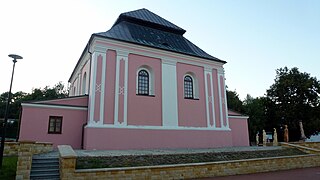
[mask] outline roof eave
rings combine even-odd
[[[89,46],[93,39],[93,35],[95,34],[92,34],[89,40],[82,53],[73,71],[68,81],[69,82],[71,83],[71,80],[75,72],[81,61],[81,60],[85,55],[88,50]]]
[[[212,58],[208,58],[200,56],[198,56],[186,53],[174,51],[175,50],[171,50],[163,48],[150,46],[143,44],[138,43],[130,41],[123,40],[109,37],[106,37],[102,35],[97,34],[93,34],[92,36],[101,37],[101,38],[110,39],[114,40],[119,41],[135,44],[147,47],[155,48],[171,52],[178,53],[185,55],[191,56],[199,58],[208,59],[206,60],[216,61],[224,64],[228,63],[226,61],[216,58],[217,57]]]

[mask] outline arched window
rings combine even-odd
[[[86,78],[87,75],[85,71],[83,78],[82,87],[82,93],[83,95],[86,94],[86,82],[87,76]]]
[[[184,78],[184,97],[188,99],[192,99],[194,98],[193,85],[193,80],[191,76],[187,75]]]
[[[143,95],[149,95],[149,73],[145,70],[140,70],[138,73],[138,94]]]

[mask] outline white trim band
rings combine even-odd
[[[31,107],[46,108],[50,108],[63,109],[78,110],[88,110],[88,108],[86,107],[69,106],[60,105],[56,104],[58,105],[54,104],[50,105],[51,104],[33,104],[25,103],[21,103],[21,106],[27,107]]]

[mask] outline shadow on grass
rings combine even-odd
[[[0,179],[3,180],[14,180],[16,175],[17,161],[18,157],[14,156],[10,157],[4,157],[3,159],[3,163],[2,167],[0,171]]]

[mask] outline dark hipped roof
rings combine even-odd
[[[182,36],[186,31],[170,22],[155,14],[146,9],[140,9],[130,12],[122,13],[109,31],[97,33],[93,34],[93,35],[117,40],[124,41],[147,46],[171,51],[194,56],[225,63],[225,62],[208,54],[204,51]]]
[[[79,65],[81,59],[85,54],[88,51],[90,42],[93,38],[95,36],[117,40],[133,43],[146,46],[170,51],[202,58],[219,62],[226,63],[225,61],[221,60],[210,55],[182,36],[186,31],[183,29],[146,9],[145,8],[137,10],[128,12],[120,14],[117,20],[109,31],[97,33],[93,34],[90,39],[89,42],[83,51],[77,64],[76,67]],[[72,73],[69,79],[69,83],[71,80],[71,78],[75,72],[76,68],[75,68]]]

